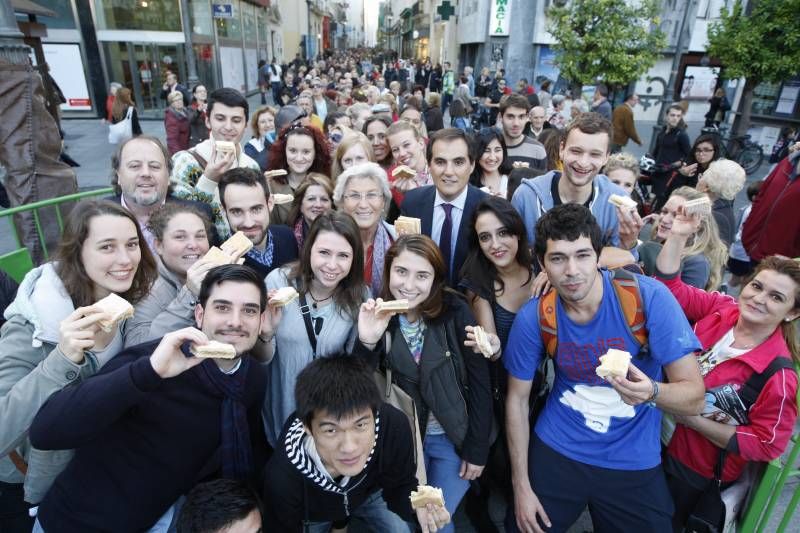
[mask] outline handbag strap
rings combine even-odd
[[[307,303],[304,293],[300,293],[299,297],[301,314],[302,314],[308,338],[310,344],[312,349],[312,358],[316,360],[317,354],[317,340],[311,320],[310,312],[310,308]]]
[[[721,484],[722,474],[724,469],[724,465],[727,453],[727,449],[720,449],[714,471],[714,481],[719,485]]]
[[[134,107],[133,106],[129,106],[126,115],[126,120],[130,120],[132,117],[132,113],[134,109]]]

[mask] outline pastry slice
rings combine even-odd
[[[114,293],[112,293],[94,304],[109,316],[109,318],[101,319],[98,324],[104,332],[111,332],[118,322],[133,316],[134,312],[133,306],[126,300]]]
[[[412,508],[416,510],[417,509],[426,507],[429,503],[435,506],[443,507],[445,506],[442,489],[425,485],[419,485],[416,491],[410,492],[410,500]]]
[[[596,374],[601,377],[606,378],[610,376],[622,377],[623,378],[627,376],[631,358],[630,353],[616,349],[609,349],[606,354],[600,357],[601,365],[596,368]]]
[[[210,340],[208,344],[202,345],[192,345],[190,349],[191,353],[196,357],[203,358],[235,359],[236,355],[235,347],[230,344],[224,343],[214,340]]]

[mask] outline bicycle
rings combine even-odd
[[[742,135],[728,135],[729,129],[727,125],[703,127],[701,133],[718,135],[720,141],[721,157],[727,158],[735,161],[742,166],[748,176],[757,170],[763,161],[764,157],[763,147],[752,141],[750,134]]]

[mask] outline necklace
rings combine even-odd
[[[312,304],[312,308],[316,309],[318,308],[318,304],[326,301],[332,298],[333,293],[329,294],[327,297],[319,299],[316,298],[311,290],[309,289],[308,293],[314,303]]]

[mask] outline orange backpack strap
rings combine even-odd
[[[646,317],[644,311],[644,307],[636,275],[624,269],[616,269],[612,271],[612,281],[618,301],[622,310],[630,333],[634,337],[641,347],[646,347],[648,342],[648,332],[646,326]]]
[[[556,303],[557,293],[553,288],[550,291],[540,297],[538,306],[539,326],[544,348],[549,358],[554,358],[557,350],[557,336]]]

